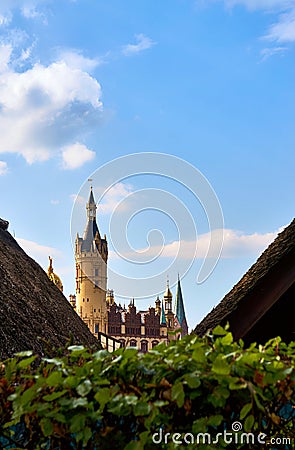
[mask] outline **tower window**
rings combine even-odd
[[[99,324],[95,324],[95,333],[98,333],[99,331]]]
[[[84,297],[83,299],[83,303],[85,301]]]
[[[95,277],[98,277],[99,273],[98,269],[96,267],[95,272]]]
[[[96,308],[95,307],[93,311],[96,312]]]
[[[87,302],[89,302],[89,298],[87,298]]]

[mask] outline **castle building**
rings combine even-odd
[[[87,325],[92,333],[100,339],[109,348],[108,342],[117,343],[112,347],[123,346],[133,346],[144,352],[149,350],[161,342],[167,342],[172,339],[176,339],[188,334],[188,330],[180,282],[178,278],[174,312],[172,308],[173,297],[167,281],[167,287],[162,301],[157,297],[154,306],[145,311],[137,310],[133,299],[131,300],[127,308],[116,303],[113,290],[107,290],[107,274],[108,248],[106,236],[101,238],[96,219],[96,205],[91,187],[88,201],[86,205],[87,219],[85,230],[82,238],[77,234],[75,245],[76,277],[76,295],[70,295],[70,302],[78,314]]]

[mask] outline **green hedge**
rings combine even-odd
[[[147,354],[142,354],[131,348],[120,349],[111,354],[103,350],[94,353],[82,347],[70,346],[63,357],[39,359],[29,352],[24,352],[0,364],[0,447],[23,449],[116,449],[121,450],[196,448],[205,450],[226,448],[231,449],[294,448],[295,398],[294,388],[295,376],[295,342],[287,345],[276,338],[270,341],[264,346],[254,344],[245,349],[242,341],[234,342],[231,333],[218,326],[214,331],[203,338],[191,335],[168,345],[160,344]]]

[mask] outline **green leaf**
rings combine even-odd
[[[42,358],[42,360],[50,364],[53,364],[57,366],[62,365],[63,363],[60,359],[54,358]]]
[[[247,384],[245,381],[238,379],[237,380],[235,379],[234,381],[230,381],[229,385],[229,389],[232,390],[238,390],[247,388],[248,385]]]
[[[85,397],[92,389],[92,385],[90,381],[91,380],[84,380],[82,383],[77,386],[76,390],[78,394],[82,397]]]
[[[50,419],[46,418],[42,418],[40,421],[41,430],[42,430],[44,436],[47,437],[52,435],[53,431],[53,425]]]
[[[21,401],[22,405],[25,405],[30,403],[35,396],[36,394],[36,386],[33,386],[24,391],[21,397]]]
[[[138,401],[134,406],[133,410],[136,417],[139,416],[145,416],[149,414],[151,410],[151,406],[147,403],[142,401]]]
[[[61,383],[62,379],[62,373],[59,371],[55,371],[51,373],[46,380],[47,385],[51,387],[56,386]]]
[[[198,419],[193,422],[192,428],[192,432],[196,434],[198,433],[202,433],[207,431],[207,418],[203,417],[199,419]]]
[[[71,418],[70,431],[73,433],[77,433],[81,431],[85,426],[86,418],[84,414],[77,414]]]
[[[76,440],[77,442],[82,441],[83,448],[87,446],[88,442],[91,438],[92,436],[92,431],[90,427],[85,427],[83,430],[79,431],[76,435]]]
[[[31,364],[36,358],[38,356],[34,355],[30,357],[20,361],[17,365],[19,368],[25,368]]]
[[[124,448],[124,450],[143,450],[144,448],[144,443],[143,443],[140,441],[130,441]]]
[[[77,398],[79,399],[74,399],[72,402],[72,408],[78,408],[76,407],[82,406],[80,407],[88,406],[88,402],[87,398]]]
[[[84,430],[83,442],[83,446],[86,447],[87,444],[90,439],[91,439],[92,435],[92,431],[90,427],[86,427]]]
[[[220,342],[224,345],[228,345],[232,344],[233,340],[233,336],[232,333],[228,332],[225,336],[220,339]]]
[[[177,405],[179,408],[183,406],[184,402],[185,394],[184,395],[183,384],[180,382],[176,382],[172,387],[172,393],[171,391],[172,399],[172,400],[176,401]]]
[[[205,363],[207,359],[203,348],[198,347],[198,348],[195,349],[192,354],[192,358],[196,361],[200,363]]]
[[[207,424],[211,426],[215,427],[219,426],[222,422],[223,420],[223,416],[219,414],[218,415],[214,415],[209,417]]]
[[[195,375],[197,374],[190,373],[183,376],[184,379],[187,383],[189,387],[189,388],[194,389],[198,388],[200,386],[201,382],[199,376]]]
[[[65,377],[64,383],[65,385],[70,387],[71,388],[76,388],[80,382],[80,378],[76,376],[71,375],[66,378]]]
[[[54,392],[51,394],[46,395],[42,398],[45,400],[50,402],[56,400],[56,399],[62,397],[66,392],[67,394],[67,390],[63,390],[61,391]]]
[[[218,355],[214,361],[212,367],[212,371],[217,374],[220,375],[229,375],[231,371],[231,366],[227,363],[225,359],[223,359],[222,355]]]
[[[16,353],[15,352],[15,356],[20,357],[28,357],[32,355],[34,353],[30,350],[26,351],[24,351]]]
[[[226,403],[227,398],[230,396],[230,391],[224,387],[218,385],[208,397],[208,401],[215,407],[224,407]]]
[[[108,388],[101,388],[95,395],[94,397],[96,401],[100,404],[100,409],[102,410],[109,400],[110,398],[110,389]]]
[[[240,413],[240,419],[243,420],[248,414],[251,411],[252,407],[252,403],[248,403],[244,405]]]
[[[212,332],[214,336],[223,336],[227,334],[227,331],[221,326],[220,325],[216,326],[213,330],[213,332]]]
[[[251,431],[255,421],[255,419],[253,415],[248,415],[244,423],[244,428],[246,432],[250,432]]]
[[[71,345],[73,346],[69,346],[68,349],[68,350],[72,352],[75,351],[81,351],[85,350],[85,347],[81,345]]]

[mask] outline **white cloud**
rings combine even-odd
[[[88,162],[95,158],[95,152],[88,149],[84,144],[77,143],[69,145],[62,148],[63,168],[69,170],[77,169],[87,162]]]
[[[136,44],[130,44],[123,46],[122,51],[122,53],[126,56],[134,55],[135,54],[139,53],[144,50],[151,48],[155,43],[153,40],[143,34],[137,34],[136,36],[135,34]]]
[[[54,270],[58,275],[62,274],[62,270],[57,265],[64,261],[64,256],[62,252],[56,248],[48,246],[32,241],[22,238],[16,238],[16,240],[26,253],[37,262],[46,272],[49,265],[49,256],[53,258],[53,266]]]
[[[71,194],[70,197],[74,204],[76,202],[80,205],[81,205],[85,206],[87,201],[87,199],[80,195],[75,194]]]
[[[31,68],[23,72],[17,72],[7,67],[9,48],[4,48],[2,54],[2,72],[0,76],[0,126],[1,144],[0,153],[8,152],[21,154],[28,163],[46,160],[58,154],[61,148],[65,147],[78,140],[80,135],[93,128],[101,121],[101,87],[97,80],[81,69],[71,67],[64,61],[55,62],[47,66],[36,64]],[[82,149],[83,158],[90,159],[90,152]]]
[[[60,60],[64,62],[72,69],[76,69],[85,71],[90,72],[95,69],[98,65],[102,64],[103,61],[98,58],[89,58],[85,57],[79,50],[66,49],[68,50],[61,50],[59,54],[59,56]]]
[[[268,33],[266,34],[265,39],[276,42],[282,43],[295,42],[295,6],[294,8],[284,13],[280,14],[278,21],[272,25],[269,29]]]
[[[282,55],[287,51],[287,47],[269,47],[271,48],[266,48],[262,49],[260,53],[262,57],[262,61],[264,61],[273,56],[281,54]]]
[[[19,245],[23,248],[26,253],[34,259],[41,263],[44,267],[48,261],[48,256],[60,258],[62,254],[59,250],[53,247],[43,245],[36,242],[21,238],[16,238],[17,241]]]
[[[6,14],[10,13],[15,10],[20,10],[24,16],[29,18],[32,17],[36,17],[38,5],[40,5],[47,2],[48,4],[48,0],[1,0],[0,7],[0,14]]]
[[[3,161],[0,161],[0,176],[5,175],[8,171],[7,163]]]
[[[281,227],[278,231],[262,234],[256,233],[249,235],[230,229],[224,229],[224,240],[223,249],[220,257],[226,259],[244,257],[258,257],[267,246],[275,239],[277,235],[282,229]],[[201,234],[196,241],[181,240],[172,242],[161,247],[155,246],[148,248],[148,254],[149,258],[155,258],[160,255],[161,258],[170,258],[193,259],[195,254],[195,259],[204,259],[207,255],[211,238],[214,242],[215,235],[219,234],[220,230],[212,231],[212,237],[210,233]],[[138,258],[142,255],[144,260],[146,257],[147,249],[139,249],[137,254]],[[218,258],[219,254],[219,247],[214,251],[209,255],[214,258]],[[134,258],[134,254],[128,253],[124,254],[124,258]],[[118,258],[115,252],[112,252],[112,258]]]
[[[11,19],[11,18],[10,14],[6,15],[4,15],[0,14],[0,26],[8,25]]]
[[[133,192],[133,186],[130,184],[119,182],[110,188],[103,197],[101,201],[98,206],[99,206],[99,213],[105,215],[110,214],[120,205],[120,211],[126,210],[128,203],[120,203],[125,199]],[[94,189],[97,200],[103,193],[104,189],[99,187]]]
[[[290,7],[292,4],[292,0],[224,0],[225,5],[230,8],[235,6],[238,5],[242,5],[249,9],[250,10],[275,10],[279,9],[280,10],[283,8]]]
[[[12,51],[12,46],[9,44],[4,44],[0,45],[0,73],[6,72],[8,69]]]
[[[259,10],[264,11],[275,17],[274,22],[268,29],[268,30],[264,35],[264,39],[278,43],[286,43],[295,42],[295,4],[294,0],[211,0],[211,4],[213,2],[222,1],[226,7],[230,9],[236,6],[241,5],[251,11]],[[264,49],[267,50],[272,51],[272,55],[280,53],[274,49]],[[196,4],[206,4],[204,0],[199,0]]]

